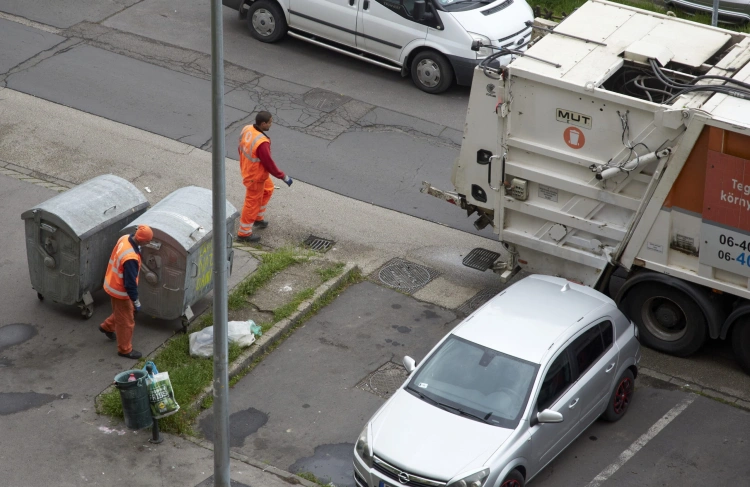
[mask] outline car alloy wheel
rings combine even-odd
[[[629,377],[624,377],[619,384],[613,399],[613,409],[616,414],[622,414],[629,406],[632,396],[634,388],[633,380]]]
[[[418,63],[416,68],[419,82],[425,86],[430,88],[434,88],[440,83],[441,77],[440,67],[438,65],[433,59],[423,59]]]

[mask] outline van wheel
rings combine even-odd
[[[688,356],[701,348],[707,337],[707,321],[701,309],[689,296],[673,287],[664,284],[652,282],[645,282],[637,285],[626,294],[623,310],[626,315],[632,319],[639,329],[641,342],[650,348],[677,356]]]
[[[735,323],[732,328],[732,347],[735,356],[742,368],[750,375],[750,322],[746,319]]]
[[[251,4],[247,14],[247,25],[251,35],[258,40],[269,43],[275,42],[281,39],[287,33],[287,25],[284,14],[276,2],[267,0],[257,0]]]
[[[447,59],[441,54],[436,51],[428,50],[417,54],[412,61],[411,66],[411,74],[413,81],[418,88],[428,93],[435,94],[440,93],[448,89],[453,82],[454,74],[452,67]]]
[[[502,487],[523,487],[525,482],[523,477],[518,470],[513,470],[508,474],[500,485]]]

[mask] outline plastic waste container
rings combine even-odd
[[[149,388],[147,382],[148,375],[146,371],[141,369],[135,369],[122,372],[116,375],[114,379],[115,386],[119,391],[122,403],[125,423],[126,427],[136,430],[152,426],[153,419],[150,406],[149,393]],[[135,380],[129,381],[131,373]]]
[[[170,320],[181,317],[184,332],[193,316],[191,306],[213,289],[212,192],[204,188],[189,186],[174,191],[124,228],[122,233],[133,233],[138,225],[149,225],[155,233],[152,242],[141,248],[142,262],[139,281],[139,298],[144,313],[157,318]],[[240,213],[231,203],[226,202],[227,246],[228,270],[230,274],[233,255],[231,239]]]
[[[120,235],[120,230],[144,212],[149,206],[148,201],[136,187],[126,180],[114,175],[103,175],[85,182],[46,201],[20,215],[25,222],[26,249],[32,288],[36,290],[39,300],[46,298],[59,303],[78,306],[85,318],[91,317],[93,310],[92,293],[102,287],[109,257]]]

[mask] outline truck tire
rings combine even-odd
[[[281,39],[287,33],[287,25],[284,12],[275,1],[267,0],[257,0],[251,4],[247,12],[247,25],[251,35],[257,40],[268,43],[272,43]]]
[[[411,63],[411,74],[414,84],[421,90],[431,94],[438,94],[448,89],[453,82],[454,76],[453,68],[447,58],[438,52],[433,50],[427,50],[417,53]]]
[[[740,365],[746,373],[750,374],[750,321],[746,320],[742,320],[735,323],[732,328],[732,346],[734,354]]]
[[[665,284],[653,282],[644,282],[637,285],[626,294],[623,311],[638,326],[641,342],[650,348],[673,355],[685,357],[695,352],[704,344],[707,337],[707,321],[699,305],[683,292]]]

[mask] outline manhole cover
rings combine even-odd
[[[351,99],[351,98],[328,91],[316,88],[309,91],[303,96],[303,100],[306,105],[324,112],[331,112]]]
[[[404,367],[393,362],[386,362],[385,364],[362,380],[356,387],[367,392],[374,394],[384,399],[389,398],[404,382],[407,379],[408,375]]]
[[[458,307],[457,311],[466,315],[470,314],[498,294],[502,290],[490,288],[481,291]]]
[[[331,248],[335,242],[331,240],[326,239],[312,235],[311,235],[302,243],[306,246],[312,250],[323,253],[327,252]]]
[[[412,293],[418,290],[437,277],[439,273],[424,266],[398,258],[394,258],[383,266],[377,273],[378,279],[384,284],[388,286],[408,293]]]
[[[490,268],[495,261],[500,257],[500,254],[483,248],[475,248],[464,258],[462,262],[465,266],[476,269],[481,271],[485,271]]]

